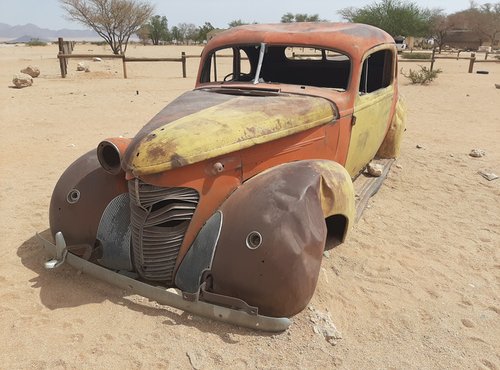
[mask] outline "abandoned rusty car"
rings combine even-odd
[[[353,181],[374,157],[393,158],[398,154],[401,135],[404,130],[404,109],[398,95],[396,46],[392,37],[379,29],[367,25],[343,23],[299,23],[271,25],[247,25],[224,31],[209,41],[203,50],[195,88],[179,97],[164,108],[131,139],[113,138],[100,142],[96,149],[78,159],[63,173],[54,190],[50,206],[50,229],[56,243],[39,238],[52,257],[45,265],[49,269],[66,262],[84,272],[162,303],[203,316],[243,326],[271,331],[284,330],[291,324],[290,318],[306,307],[315,290],[324,250],[343,242],[355,219],[355,195]]]

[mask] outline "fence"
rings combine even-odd
[[[146,58],[128,57],[124,54],[115,55],[113,54],[72,54],[75,42],[64,41],[62,37],[58,39],[59,49],[58,57],[60,64],[61,77],[64,78],[67,76],[68,59],[92,59],[96,58],[107,59],[122,59],[123,75],[126,80],[127,76],[127,68],[126,64],[132,62],[180,62],[182,65],[182,72],[183,78],[187,78],[186,63],[187,58],[200,57],[195,55],[187,55],[183,51],[180,58]]]
[[[185,52],[182,52],[180,58],[145,58],[127,57],[123,54],[118,55],[108,54],[68,54],[59,52],[58,57],[60,61],[61,73],[61,77],[65,78],[67,74],[67,67],[68,59],[91,59],[96,58],[107,59],[105,58],[114,59],[122,59],[123,76],[126,80],[127,76],[127,68],[126,63],[135,62],[178,62],[182,63],[182,72],[183,78],[187,78],[186,65],[186,58]]]
[[[58,38],[59,54],[60,55],[71,55],[72,52],[76,43],[71,41],[63,41],[63,38]],[[61,76],[64,78],[66,76],[67,72],[67,61],[68,60],[59,58],[61,72]]]
[[[149,58],[127,57],[123,54],[118,55],[108,54],[72,54],[75,42],[70,42],[64,41],[59,37],[59,52],[58,56],[60,63],[61,77],[65,78],[67,74],[67,69],[68,59],[87,59],[100,58],[121,59],[123,68],[123,77],[127,79],[127,63],[142,62],[177,62],[182,64],[182,74],[183,78],[187,78],[186,66],[188,58],[200,58],[200,55],[187,55],[182,51],[180,58]],[[500,59],[488,59],[488,52],[486,52],[484,60],[477,59],[475,53],[471,53],[471,57],[460,57],[461,49],[456,56],[436,56],[435,48],[432,53],[431,58],[427,59],[410,59],[398,58],[398,63],[430,63],[430,70],[433,70],[435,62],[441,59],[469,60],[468,73],[473,73],[475,63],[500,63]],[[308,57],[308,54],[294,54],[293,57]],[[221,55],[217,57],[230,57],[230,55]]]
[[[478,59],[475,53],[471,53],[470,57],[460,57],[460,53],[463,52],[462,50],[458,51],[457,56],[436,56],[434,48],[430,59],[403,59],[401,58],[397,61],[402,62],[419,62],[423,63],[428,62],[430,63],[430,70],[433,71],[434,63],[438,60],[443,60],[447,59],[454,60],[469,60],[468,73],[473,73],[475,63],[500,63],[500,59],[488,59],[488,52],[486,52],[484,60]]]

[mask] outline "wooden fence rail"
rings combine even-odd
[[[178,62],[182,63],[182,70],[183,78],[187,78],[186,65],[186,58],[185,52],[182,52],[180,58],[153,58],[131,57],[127,57],[122,54],[118,55],[108,54],[68,54],[60,52],[58,55],[60,61],[61,71],[61,77],[65,78],[67,74],[67,59],[91,59],[95,58],[110,59],[121,59],[123,68],[123,75],[126,80],[127,76],[127,70],[126,63],[129,62]]]
[[[200,58],[201,55],[187,55],[183,51],[180,58],[154,58],[132,57],[127,57],[124,55],[102,54],[74,54],[72,53],[74,42],[64,42],[59,38],[59,52],[58,56],[60,63],[61,77],[65,78],[67,74],[67,67],[68,59],[87,59],[100,58],[121,59],[123,67],[123,75],[126,80],[127,76],[127,68],[126,63],[141,62],[174,62],[182,64],[182,72],[183,78],[187,78],[186,65],[187,59],[194,58]],[[437,56],[434,51],[429,59],[412,59],[398,58],[398,63],[430,63],[430,70],[432,71],[436,61],[443,59],[464,60],[469,60],[469,64],[468,73],[473,73],[474,65],[476,63],[500,63],[500,59],[481,60],[477,60],[475,53],[471,53],[470,57],[451,56]],[[219,55],[216,57],[233,57],[230,55]],[[295,56],[299,57],[303,55],[298,54]]]

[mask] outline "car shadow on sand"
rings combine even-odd
[[[101,303],[107,300],[115,304],[124,306],[131,310],[136,311],[148,316],[165,316],[164,325],[180,325],[194,327],[201,331],[219,335],[223,341],[230,344],[239,342],[232,339],[228,333],[250,336],[271,336],[272,334],[239,327],[197,316],[180,310],[170,308],[167,306],[156,304],[152,307],[147,299],[82,273],[69,265],[64,265],[52,270],[44,269],[44,262],[48,260],[47,255],[35,235],[22,244],[17,251],[23,265],[38,275],[30,280],[32,288],[40,290],[40,300],[43,305],[51,310],[82,306],[83,305]],[[48,229],[39,234],[44,238],[51,240],[50,231]]]

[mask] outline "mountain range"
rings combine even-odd
[[[4,23],[0,23],[0,40],[5,40],[9,42],[26,42],[32,39],[38,39],[46,41],[55,41],[59,36],[71,40],[92,40],[100,38],[95,32],[88,30],[80,30],[68,29],[52,30],[44,28],[41,28],[33,24],[20,25],[12,26]]]

